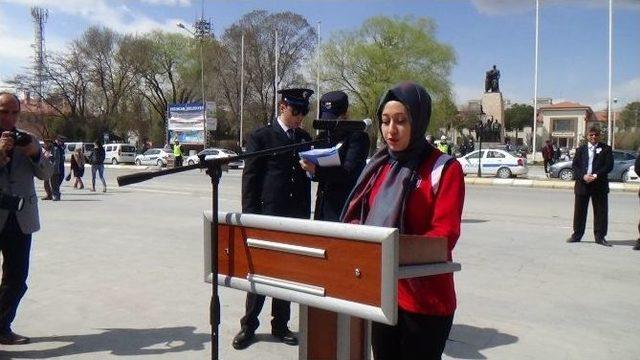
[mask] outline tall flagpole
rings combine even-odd
[[[317,97],[316,95],[317,103],[317,114],[316,119],[320,119],[320,95],[321,97],[320,90],[320,26],[321,22],[319,21],[318,20],[317,27],[317,49],[316,53],[317,69],[317,75],[316,73],[317,81]]]
[[[536,147],[537,127],[537,115],[538,107],[537,109],[538,87],[538,62],[539,40],[539,0],[536,0],[536,6],[535,29],[535,39],[534,72],[534,104],[533,125],[532,148],[533,158],[532,162],[535,162]]]
[[[609,0],[609,33],[608,56],[608,103],[607,107],[608,111],[607,116],[607,143],[610,147],[612,144],[612,113],[611,109],[612,93],[612,29],[613,7],[613,0]]]
[[[277,115],[278,108],[277,104],[278,104],[277,96],[278,86],[278,36],[277,28],[275,31],[275,46],[274,50],[275,56],[275,67],[274,88],[274,122],[277,118],[278,114]]]
[[[240,91],[240,122],[239,143],[240,148],[242,151],[243,143],[243,118],[244,96],[244,33],[242,33],[241,40],[241,73],[240,78],[241,76]]]

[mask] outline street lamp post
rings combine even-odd
[[[194,23],[194,31],[189,29],[182,23],[178,22],[176,25],[181,28],[190,33],[195,39],[199,40],[200,44],[201,79],[202,105],[203,131],[204,134],[203,143],[204,148],[207,148],[208,143],[206,114],[206,100],[205,93],[204,70],[204,58],[203,51],[205,38],[210,37],[211,35],[211,22],[202,17]]]
[[[617,103],[618,99],[619,98],[613,98],[613,103],[612,116],[613,116],[612,120],[611,133],[611,138],[612,140],[611,145],[612,149],[615,149],[615,134],[616,120],[616,116],[615,107]]]

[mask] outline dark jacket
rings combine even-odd
[[[636,174],[640,175],[640,155],[639,153],[637,159],[636,157],[636,161],[633,165],[636,170]],[[640,196],[640,190],[638,190],[638,196]]]
[[[104,147],[100,146],[96,146],[96,147],[92,153],[91,158],[91,164],[94,165],[100,165],[104,163],[105,157],[105,152]]]
[[[336,139],[332,141],[331,145],[334,146],[339,142],[344,142],[339,150],[339,154],[342,166],[326,167],[317,166],[314,180],[318,182],[318,186],[315,207],[314,219],[330,221],[338,221],[347,198],[355,184],[366,163],[370,142],[367,133],[363,131],[358,131],[340,135]],[[318,135],[318,139],[326,138],[326,132]]]
[[[597,193],[609,193],[609,187],[608,174],[613,168],[613,157],[611,147],[603,143],[596,143],[596,152],[593,160],[592,169],[592,174],[597,174],[596,180],[588,184],[582,179],[587,172],[589,157],[587,144],[580,146],[577,150],[572,165],[575,179],[574,194],[583,195]]]
[[[248,213],[303,218],[310,218],[310,180],[300,166],[298,154],[295,150],[275,155],[246,159],[242,179],[242,211]],[[273,124],[257,129],[250,134],[247,144],[247,153],[249,153],[290,144],[311,141],[310,135],[302,129],[295,129],[295,140],[291,140],[277,122]]]

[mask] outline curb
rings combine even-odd
[[[574,185],[574,181],[540,180],[536,179],[509,179],[487,178],[471,178],[465,177],[465,185],[505,186],[538,188],[559,189],[573,189]],[[640,184],[620,183],[610,183],[609,186],[611,191],[633,192],[638,193],[640,190]]]

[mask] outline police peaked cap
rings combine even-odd
[[[314,92],[313,90],[304,88],[293,88],[291,89],[283,89],[278,91],[279,95],[280,93],[283,101],[292,106],[305,107],[309,107],[309,99]]]
[[[333,91],[323,94],[320,100],[320,119],[325,119],[330,120],[337,119],[341,115],[347,111],[349,103],[348,100],[348,96],[345,92],[341,91]]]

